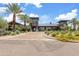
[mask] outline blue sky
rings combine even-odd
[[[37,4],[33,4],[29,3],[31,4],[27,3],[28,4],[24,3],[19,4],[21,3],[17,4],[20,6],[23,11],[23,13],[28,14],[30,16],[36,16],[34,17],[39,16],[40,20],[39,21],[40,24],[49,23],[51,22],[54,23],[58,22],[60,20],[66,20],[66,19],[70,20],[75,17],[79,18],[79,4],[77,3],[43,3]],[[0,16],[3,16],[7,18],[8,16],[10,19],[11,14],[8,14],[7,16],[3,14],[0,13]],[[0,8],[5,7],[4,6],[4,4],[0,4]],[[20,21],[18,20],[17,20],[18,22]],[[0,10],[1,10],[2,9],[0,9]]]

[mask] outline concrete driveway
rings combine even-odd
[[[67,56],[71,55],[76,56],[74,55],[79,55],[79,43],[75,43],[63,42],[58,41],[54,39],[51,39],[44,36],[46,35],[42,32],[28,32],[30,33],[25,33],[20,35],[14,36],[8,36],[0,37],[0,55],[5,56],[3,55],[8,56],[62,56],[66,55]]]

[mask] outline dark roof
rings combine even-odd
[[[66,22],[70,20],[61,20],[59,21],[58,22],[58,23],[62,22]]]
[[[39,21],[39,17],[30,17],[30,19],[38,19]]]
[[[15,24],[19,25],[23,25],[23,24],[16,22]],[[8,24],[12,24],[14,22],[10,21],[12,22],[8,22]]]
[[[58,24],[40,24],[37,26],[58,26]]]

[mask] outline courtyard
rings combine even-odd
[[[53,38],[50,38],[45,35],[44,32],[29,32],[27,33],[21,34],[14,36],[4,36],[0,37],[0,55],[4,55],[5,57],[5,55],[10,56],[58,56],[56,55],[60,56],[69,55],[67,56],[72,55],[79,55],[79,43],[77,43],[63,42],[59,41]]]

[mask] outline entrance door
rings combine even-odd
[[[36,31],[36,27],[34,25],[32,28],[32,31]]]

